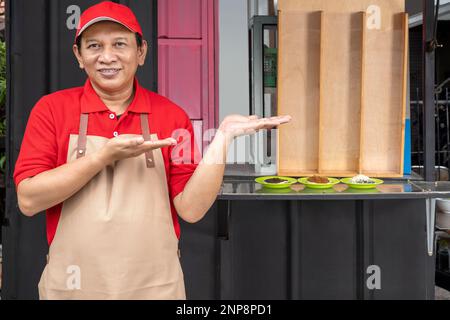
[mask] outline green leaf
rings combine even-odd
[[[0,107],[4,106],[6,98],[6,47],[5,42],[0,41]]]
[[[0,42],[0,80],[6,80],[6,46],[5,42],[1,41]]]
[[[0,79],[0,106],[3,106],[5,104],[6,96],[6,79]]]
[[[3,121],[0,122],[0,136],[5,136],[6,134],[6,118],[4,118]]]
[[[0,169],[4,174],[5,170],[6,157],[5,155],[1,156],[0,161]]]

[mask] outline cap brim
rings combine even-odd
[[[90,21],[83,26],[78,33],[77,38],[88,28],[94,24],[103,21],[109,21],[114,22],[120,24],[128,29],[132,32],[137,32],[135,31],[125,24],[113,18],[104,16],[102,17],[98,17]]]

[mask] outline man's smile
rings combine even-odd
[[[118,74],[122,69],[120,68],[103,68],[98,70],[98,72],[104,76],[108,77],[112,77]]]

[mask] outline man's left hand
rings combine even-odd
[[[239,136],[254,134],[255,133],[262,129],[271,129],[283,124],[287,123],[291,121],[291,116],[287,115],[283,116],[277,116],[269,118],[259,118],[256,116],[228,115],[223,121],[219,127],[219,131],[223,133],[227,138],[232,139]]]

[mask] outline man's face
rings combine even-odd
[[[120,24],[108,21],[104,21],[96,23],[85,30],[82,34],[81,48],[78,48],[75,44],[73,49],[81,68],[85,70],[93,85],[103,91],[110,92],[116,92],[126,88],[133,82],[138,66],[143,66],[147,51],[147,43],[143,41],[142,47],[138,47],[135,34]]]

